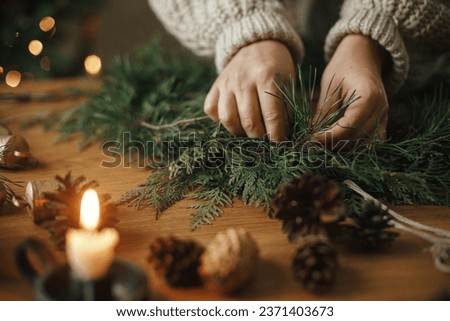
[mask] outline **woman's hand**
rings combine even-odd
[[[205,100],[204,111],[212,120],[219,122],[230,132],[238,136],[261,137],[267,134],[271,140],[280,141],[288,138],[289,126],[286,108],[281,100],[269,94],[279,94],[275,82],[280,85],[295,75],[295,66],[291,55],[287,47],[279,41],[265,40],[250,44],[240,49],[232,58],[213,84]]]
[[[353,34],[345,37],[339,45],[327,66],[322,77],[320,97],[314,116],[314,122],[320,121],[328,113],[337,109],[341,105],[332,106],[339,99],[345,101],[349,99],[354,91],[359,98],[348,107],[342,117],[328,129],[315,135],[314,139],[325,144],[329,145],[330,132],[333,141],[350,140],[361,138],[385,137],[388,114],[388,101],[382,79],[382,66],[386,56],[385,51],[373,40],[362,35]],[[325,103],[327,87],[330,86],[329,93],[335,91],[340,82],[341,86],[332,98]]]

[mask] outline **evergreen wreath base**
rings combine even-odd
[[[153,169],[146,182],[123,195],[119,202],[135,207],[152,206],[157,215],[186,196],[198,200],[192,207],[192,229],[204,224],[209,224],[238,198],[248,205],[260,206],[269,212],[272,196],[280,185],[305,172],[324,175],[339,182],[348,179],[355,181],[369,193],[392,204],[433,204],[449,206],[450,174],[449,160],[450,150],[450,101],[443,88],[449,88],[448,82],[412,95],[399,95],[391,99],[388,139],[380,140],[375,138],[356,141],[350,147],[333,151],[311,140],[313,134],[331,125],[357,97],[357,92],[347,101],[336,101],[341,107],[335,113],[329,114],[320,122],[312,123],[311,107],[314,103],[315,86],[317,75],[313,70],[300,70],[298,79],[270,94],[282,99],[292,114],[292,127],[291,140],[277,144],[269,140],[234,137],[221,127],[207,119],[202,113],[203,100],[216,75],[212,66],[186,54],[170,56],[155,42],[128,56],[119,57],[108,71],[101,90],[86,103],[53,118],[53,123],[62,133],[62,140],[78,133],[84,137],[81,148],[96,141],[109,142],[108,147],[126,150],[140,142],[152,155],[147,154],[148,166]],[[361,200],[354,194],[348,193],[347,200],[351,206],[357,207]],[[327,98],[337,100],[336,90],[332,92],[329,86]]]

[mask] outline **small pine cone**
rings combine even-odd
[[[209,245],[201,258],[200,273],[206,287],[215,291],[226,294],[230,294],[243,288],[249,281],[254,273],[255,268],[258,258],[258,248],[256,243],[249,233],[242,229],[236,229],[230,228],[224,232],[218,233]]]
[[[297,249],[292,262],[292,269],[294,274],[294,278],[304,285],[309,290],[321,290],[335,282],[338,264],[337,261],[337,254],[333,246],[327,241],[329,240],[316,236],[305,239],[302,245]]]
[[[342,190],[339,185],[323,176],[314,175],[310,173],[306,173],[299,177],[294,178],[291,182],[281,185],[274,197],[272,201],[272,217],[276,218],[283,221],[283,229],[291,241],[297,237],[321,233],[324,226],[334,224],[343,219],[346,213],[346,206],[342,196]]]
[[[148,259],[149,263],[157,274],[159,276],[165,279],[169,285],[182,287],[197,286],[201,284],[201,280],[198,271],[200,258],[204,251],[203,246],[191,240],[181,240],[171,236],[156,238],[150,245],[150,253]]]
[[[399,234],[395,232],[386,229],[392,228],[390,224],[391,218],[387,210],[382,208],[380,203],[371,200],[367,201],[364,201],[359,215],[353,215],[352,218],[356,225],[349,227],[352,239],[357,243],[362,250],[374,250],[388,247]]]

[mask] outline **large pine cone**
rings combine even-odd
[[[37,224],[47,229],[50,233],[53,241],[59,249],[65,249],[65,236],[68,228],[80,228],[80,206],[83,195],[86,190],[98,186],[97,181],[91,181],[87,182],[84,176],[73,178],[70,171],[64,177],[57,175],[55,178],[57,183],[40,181],[41,182],[31,181],[27,183],[25,200],[33,217],[33,221]],[[99,230],[105,227],[113,227],[117,222],[117,207],[113,204],[109,202],[110,198],[109,194],[99,194],[100,214],[98,225]]]
[[[311,237],[305,239],[303,244],[297,249],[292,262],[292,268],[295,279],[302,283],[308,290],[321,290],[335,282],[338,264],[336,251],[327,240],[319,237]]]
[[[63,215],[67,217],[68,223],[71,227],[78,227],[80,218],[80,208],[81,202],[84,192],[88,189],[94,188],[98,186],[97,181],[91,181],[87,182],[84,176],[73,178],[70,171],[63,177],[58,175],[54,176],[58,184],[57,191],[53,192],[43,192],[43,197],[50,202],[58,204],[65,209]]]
[[[383,209],[380,203],[370,200],[365,200],[362,205],[360,215],[354,214],[351,216],[356,225],[348,227],[352,238],[359,247],[364,250],[374,250],[388,247],[398,235],[395,231],[386,230],[392,227],[390,224],[391,218],[386,209]]]
[[[157,274],[159,276],[165,279],[167,283],[173,286],[183,287],[196,286],[200,285],[201,281],[198,270],[200,258],[204,251],[203,246],[191,240],[181,240],[172,236],[156,238],[150,245],[150,253],[148,259],[149,263]]]
[[[307,173],[295,178],[290,182],[280,186],[272,201],[272,217],[282,220],[284,232],[288,234],[289,240],[293,240],[299,236],[303,236],[322,233],[325,225],[337,223],[346,215],[346,206],[342,196],[342,190],[337,183],[329,180],[323,176],[315,175]]]
[[[258,248],[256,243],[249,233],[242,229],[235,229],[231,228],[223,232],[217,234],[213,240],[208,246],[201,259],[200,273],[207,288],[223,293],[229,294],[241,289],[246,285],[254,274],[255,267],[258,257]]]

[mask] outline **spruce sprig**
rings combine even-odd
[[[136,189],[124,194],[120,202],[139,207],[150,206],[159,214],[179,200],[188,196],[200,200],[193,208],[192,228],[197,228],[200,224],[209,223],[222,213],[222,208],[232,205],[233,198],[239,198],[249,205],[262,207],[269,211],[271,197],[278,186],[307,171],[341,181],[350,178],[371,194],[392,203],[415,203],[449,205],[450,175],[449,163],[450,147],[450,102],[443,89],[429,98],[417,98],[414,104],[410,104],[410,98],[392,101],[389,138],[383,141],[376,138],[359,140],[341,150],[330,150],[311,140],[311,136],[333,125],[351,103],[359,98],[356,92],[346,101],[338,100],[337,95],[341,85],[337,78],[324,89],[327,93],[324,101],[316,102],[316,71],[300,68],[298,79],[278,88],[278,92],[268,93],[282,100],[291,116],[292,128],[290,141],[278,143],[265,139],[234,137],[223,128],[208,120],[189,122],[183,120],[202,117],[203,98],[215,76],[211,66],[187,56],[170,56],[162,52],[157,44],[153,43],[134,54],[116,60],[104,82],[103,89],[84,105],[62,114],[59,128],[64,138],[80,132],[89,142],[117,140],[126,152],[131,142],[122,140],[124,133],[129,133],[134,141],[152,143],[153,154],[147,161],[154,169],[147,181]],[[319,120],[312,120],[312,108],[320,108],[330,101],[337,106],[337,111],[323,114]],[[416,114],[408,125],[404,124],[405,117],[400,111],[407,110],[407,115]],[[397,112],[402,117],[401,126],[394,128]],[[357,204],[355,195],[348,193],[349,204]],[[144,127],[141,122],[154,125]]]

